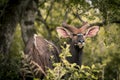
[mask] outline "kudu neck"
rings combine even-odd
[[[84,51],[83,50],[84,46],[80,48],[77,44],[76,46],[74,42],[73,43],[71,39],[70,41],[69,39],[68,44],[70,44],[70,48],[72,49],[69,50],[73,50],[74,48],[75,52],[79,53],[80,51],[80,53]]]
[[[70,42],[70,52],[72,56],[71,59],[69,59],[70,62],[75,63],[80,66],[81,66],[82,62],[82,60],[83,48],[85,47],[79,48],[80,47],[76,45],[72,42],[71,44]]]

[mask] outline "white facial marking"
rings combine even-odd
[[[78,45],[80,49],[81,48],[83,47],[85,43],[81,43],[79,41]]]

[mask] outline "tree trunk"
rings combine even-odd
[[[21,14],[24,10],[28,4],[28,2],[31,0],[9,0],[6,7],[4,8],[4,12],[3,13],[0,17],[0,53],[1,53],[5,54],[6,52],[6,54],[9,53],[9,49],[13,38],[14,37],[14,33],[17,25],[21,18],[21,16],[20,18]]]
[[[34,24],[35,18],[37,14],[37,3],[33,0],[29,2],[29,4],[26,9],[22,16],[22,18],[20,22],[22,35],[23,40],[25,45],[26,45],[26,44],[29,39],[29,38],[33,37],[33,36],[36,32],[35,27],[34,29]]]

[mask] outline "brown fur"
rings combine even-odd
[[[35,36],[31,38],[30,38],[26,46],[25,50],[25,54],[30,56],[32,59],[31,60],[36,64],[34,65],[39,65],[39,67],[43,70],[40,71],[40,75],[43,74],[45,75],[46,71],[45,73],[47,67],[52,68],[53,68],[52,64],[52,60],[56,60],[54,61],[58,62],[59,60],[59,51],[55,45],[49,41],[48,41],[45,39],[39,36]],[[54,56],[53,59],[51,59],[51,56]]]

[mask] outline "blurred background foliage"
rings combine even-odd
[[[120,24],[119,25],[120,17],[120,0],[40,0],[38,8],[39,12],[38,14],[41,13],[42,17],[43,18],[45,22],[43,22],[42,23],[40,15],[36,16],[35,27],[36,30],[38,35],[40,35],[51,41],[57,45],[61,44],[66,41],[64,40],[60,41],[56,32],[56,27],[61,25],[65,18],[65,14],[67,10],[68,10],[66,22],[77,27],[80,27],[82,24],[81,20],[77,17],[74,15],[77,11],[82,20],[86,21],[91,24],[97,23],[100,22],[104,22],[106,23],[101,26],[100,25],[100,30],[97,36],[93,38],[88,38],[86,39],[86,43],[84,48],[83,63],[83,67],[87,66],[88,68],[86,69],[91,70],[93,70],[89,67],[94,66],[99,70],[97,71],[101,71],[102,72],[101,76],[103,77],[99,80],[120,80],[120,28],[119,30]],[[5,64],[7,68],[4,67],[2,72],[0,72],[0,77],[2,80],[2,76],[6,75],[7,76],[11,78],[9,79],[11,80],[15,79],[19,79],[18,75],[20,66],[21,54],[24,50],[24,45],[22,40],[21,33],[20,25],[18,25],[13,42],[12,43],[10,53],[12,53],[8,56],[7,56],[9,60],[4,60],[7,59],[3,57],[1,58],[0,59],[1,64],[0,67],[1,69]],[[84,80],[97,80],[98,78],[94,77],[96,78],[91,77],[93,78],[81,78]],[[1,0],[0,5],[3,5],[7,3],[7,0]],[[53,71],[52,73],[49,72],[50,70],[47,71],[50,73],[48,73],[49,75],[53,74],[54,70]],[[52,76],[51,78],[52,80],[57,76]],[[50,76],[47,76],[48,80],[49,80]],[[62,66],[55,66],[57,67],[61,67],[62,70]],[[58,79],[55,80],[60,80],[60,75]],[[72,77],[69,79],[72,80],[73,80]],[[73,75],[71,76],[76,76],[77,75]],[[77,73],[75,74],[79,74],[81,73]],[[116,23],[113,22],[117,21],[116,22]],[[75,65],[73,64],[72,64],[70,65]],[[9,65],[9,69],[8,67]]]

